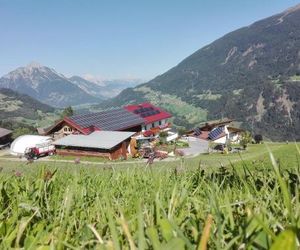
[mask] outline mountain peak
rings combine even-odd
[[[288,13],[289,14],[293,12],[298,11],[300,10],[300,4],[298,4],[294,6],[289,8],[288,9],[284,11],[284,13]]]
[[[26,67],[27,68],[40,68],[45,67],[38,62],[34,61],[30,62]]]
[[[47,75],[52,75],[52,76],[56,75],[60,77],[65,78],[65,76],[64,75],[57,72],[52,68],[45,66],[39,63],[39,62],[34,61],[30,63],[23,67],[18,68],[16,72],[20,73],[23,75],[25,74],[30,76],[33,72],[39,72],[40,74]]]

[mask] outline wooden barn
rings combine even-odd
[[[62,138],[58,140],[53,143],[56,148],[56,153],[59,155],[86,156],[90,156],[106,158],[112,160],[121,159],[119,158],[127,159],[127,149],[130,143],[131,137],[136,133],[134,132],[106,131],[96,131],[88,135],[70,135]]]

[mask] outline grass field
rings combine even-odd
[[[30,164],[0,160],[0,248],[51,249],[207,249],[271,249],[295,249],[299,243],[300,225],[299,216],[300,210],[299,191],[300,171],[300,154],[295,144],[272,143],[268,145],[274,156],[273,165],[266,145],[251,145],[245,153],[224,155],[220,154],[204,155],[193,158],[179,158],[175,161],[165,162],[156,162],[146,169],[144,163],[121,164],[105,163],[101,165],[87,165],[62,162],[37,162]]]

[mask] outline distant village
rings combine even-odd
[[[21,157],[25,157],[29,160],[34,160],[40,157],[50,155],[82,157],[97,157],[109,160],[126,160],[129,158],[157,158],[162,159],[175,155],[181,150],[181,155],[196,155],[202,153],[207,153],[211,150],[219,150],[223,152],[232,144],[239,145],[242,139],[242,135],[245,131],[232,125],[233,120],[227,119],[208,121],[189,131],[181,135],[172,126],[170,120],[173,116],[161,108],[149,103],[140,103],[142,104],[131,105],[98,112],[67,116],[59,120],[45,128],[37,128],[38,135],[22,135],[12,141],[12,131],[8,130],[4,128],[0,128],[0,148],[4,148],[10,145],[10,154]]]

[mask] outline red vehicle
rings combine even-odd
[[[36,145],[36,147],[26,148],[24,156],[28,159],[26,160],[35,160],[42,156],[51,155],[53,155],[55,153],[55,149],[54,145]]]

